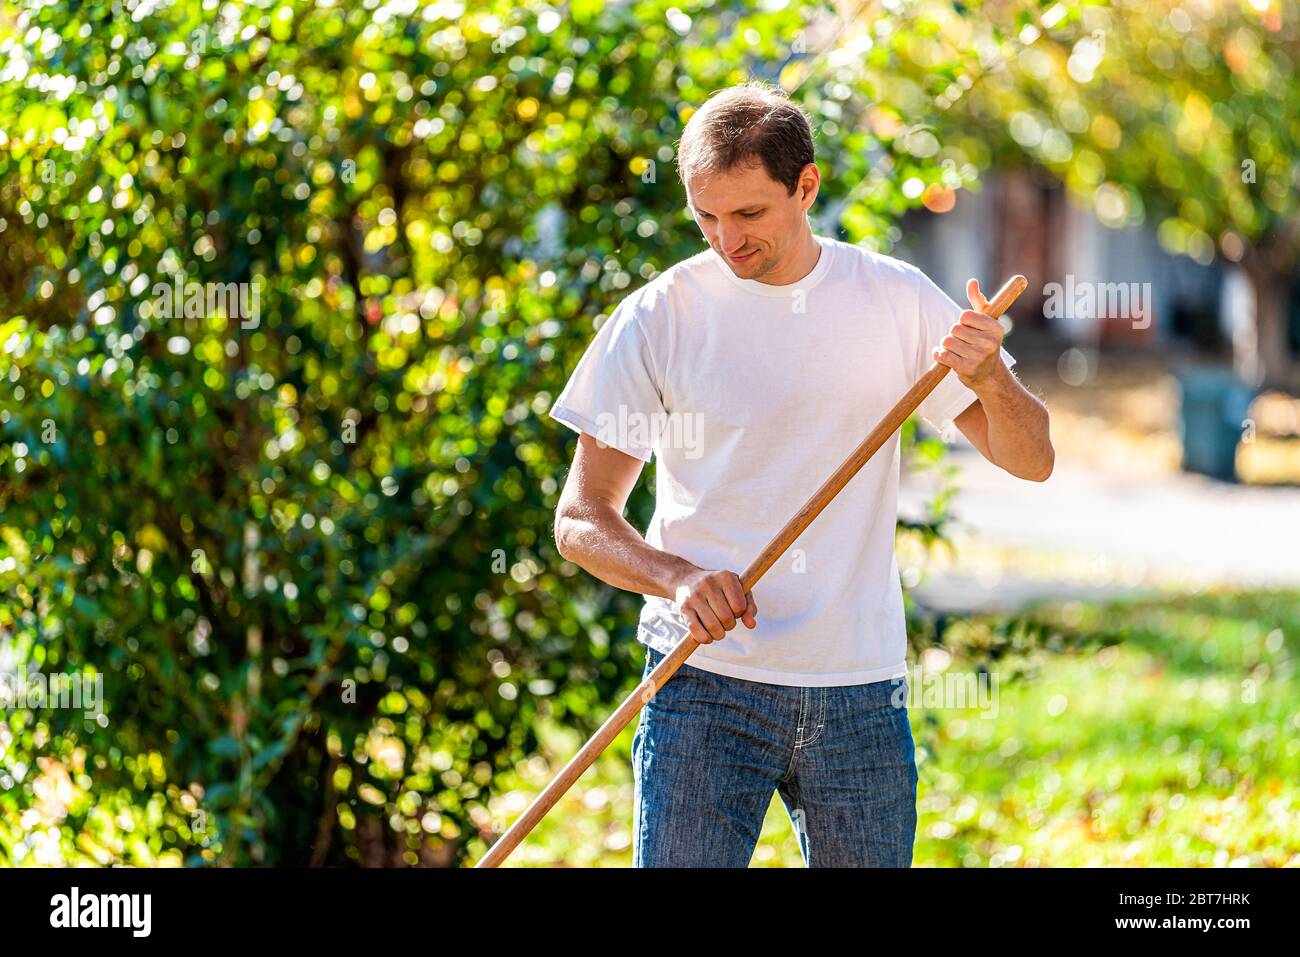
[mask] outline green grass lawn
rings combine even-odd
[[[943,652],[924,652],[921,686],[914,681],[911,713],[920,773],[915,866],[1300,866],[1300,679],[1295,670],[1300,636],[1300,593],[1206,594],[1093,605],[1067,604],[1034,609],[1016,620],[973,618],[949,626]],[[631,866],[632,789],[629,756],[633,726],[629,726],[513,855],[507,866]],[[572,733],[552,726],[544,734],[545,753],[523,769],[512,793],[498,798],[493,812],[512,820],[582,742]],[[947,673],[969,672],[983,661],[992,681],[990,707],[961,709],[929,705],[919,696],[948,656]],[[802,867],[788,815],[775,794],[751,866]]]

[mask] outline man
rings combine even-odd
[[[605,582],[646,596],[637,639],[647,645],[647,673],[688,633],[702,645],[645,706],[634,739],[634,862],[636,866],[748,866],[774,788],[783,796],[807,866],[911,866],[917,774],[906,705],[906,631],[894,542],[899,463],[897,434],[869,461],[749,594],[737,576],[935,359],[954,369],[918,409],[939,429],[954,423],[986,458],[1018,477],[1042,482],[1054,467],[1046,410],[1009,371],[1014,359],[1001,347],[1002,333],[974,279],[967,288],[973,309],[964,312],[918,269],[894,259],[812,233],[807,215],[820,187],[808,118],[776,89],[753,82],[718,93],[690,118],[679,145],[678,165],[692,211],[710,249],[674,266],[623,300],[599,329],[550,413],[581,434],[557,511],[555,534],[560,553]],[[644,540],[622,515],[629,492],[652,454],[657,455],[656,508]]]

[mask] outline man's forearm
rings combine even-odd
[[[1049,416],[1046,408],[1035,396],[1023,387],[1009,369],[1003,366],[1003,374],[994,378],[984,387],[976,390],[988,422],[987,441],[991,460],[1000,467],[1019,477],[1039,481],[1050,475],[1054,464],[1054,452],[1049,435]]]
[[[562,555],[601,580],[618,588],[642,594],[674,599],[679,585],[688,573],[699,571],[698,567],[685,559],[649,545],[630,523],[608,503],[589,503],[578,509],[569,509],[556,523],[556,539]]]

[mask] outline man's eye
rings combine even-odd
[[[746,218],[754,218],[761,215],[761,211],[757,211],[753,212],[747,212],[740,214]]]

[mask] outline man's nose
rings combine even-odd
[[[719,243],[724,252],[730,253],[737,252],[744,241],[743,231],[737,226],[719,226]]]

